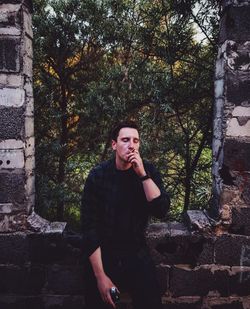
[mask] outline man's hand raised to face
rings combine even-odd
[[[128,160],[132,165],[134,170],[139,177],[142,177],[146,175],[146,174],[143,163],[142,159],[138,150],[133,149],[128,155]]]

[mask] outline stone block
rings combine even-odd
[[[2,88],[4,89],[0,89],[0,106],[9,107],[15,107],[15,108],[23,106],[23,105],[25,101],[25,94],[24,90],[20,89],[6,88]]]
[[[35,205],[35,192],[33,193],[28,195],[27,193],[27,204],[26,202],[27,207],[26,210],[27,208],[27,213],[28,215],[31,214],[34,209]]]
[[[31,157],[26,158],[25,163],[25,170],[28,175],[32,175],[34,171],[35,167],[35,157],[29,156]]]
[[[249,207],[245,206],[246,207],[242,206],[238,207],[233,207],[232,210],[232,223],[230,227],[230,231],[233,233],[237,234],[250,236],[250,205]]]
[[[178,265],[174,266],[170,276],[170,291],[174,297],[185,296],[204,296],[208,295],[210,291],[218,291],[221,296],[228,295],[228,289],[229,285],[228,280],[228,272],[231,267],[220,267],[215,265],[209,266],[204,266],[193,268],[193,269],[188,266],[181,266]]]
[[[163,295],[169,288],[169,275],[171,267],[169,265],[159,264],[161,265],[157,265],[156,270],[157,277],[160,287],[161,295]]]
[[[0,204],[0,214],[10,214],[13,210],[13,204],[11,203],[2,203],[4,204]]]
[[[249,117],[250,119],[250,107],[248,107],[236,106],[233,111],[232,116],[235,117],[242,117],[240,116]],[[250,133],[249,134],[250,136]]]
[[[229,122],[228,127],[226,131],[226,135],[230,137],[250,137],[250,120],[247,121],[245,125],[240,125],[239,120],[235,117],[229,120]]]
[[[44,295],[43,299],[45,308],[48,309],[86,309],[85,305],[84,296],[82,295],[71,295],[67,296],[63,295]],[[122,307],[121,308],[121,309],[124,308],[128,309],[130,308]]]
[[[32,40],[29,36],[25,36],[24,39],[24,52],[28,57],[33,58],[33,51]]]
[[[23,74],[24,74],[29,77],[32,78],[33,74],[33,59],[30,57],[24,54],[23,59],[23,65],[22,70]]]
[[[48,266],[47,273],[47,284],[46,288],[49,293],[65,295],[73,295],[82,294],[84,290],[84,284],[82,266],[57,265]]]
[[[220,295],[222,297],[229,297],[230,295],[247,296],[249,295],[250,285],[250,267],[234,267],[215,265],[205,265],[192,269],[186,266],[180,266],[176,265],[173,269],[170,279],[170,291],[172,291],[174,297],[178,296],[193,296],[197,295],[202,296],[208,296],[212,294]]]
[[[34,136],[32,137],[28,137],[25,142],[25,157],[34,156],[35,152],[35,140]]]
[[[153,259],[156,264],[160,264],[161,263],[170,265],[175,264],[186,264],[197,265],[201,261],[208,263],[206,264],[213,263],[212,259],[213,255],[209,253],[214,251],[210,239],[206,239],[201,235],[191,235],[189,231],[185,228],[183,224],[177,223],[170,223],[168,228],[166,223],[162,223],[161,225],[158,225],[158,231],[154,226],[154,230],[150,229],[150,231],[147,236],[147,241],[151,251]]]
[[[11,174],[2,172],[4,173],[0,173],[0,203],[16,203],[22,205],[25,201],[25,188],[24,190],[25,182],[25,176],[24,172],[18,173],[11,173]]]
[[[34,101],[33,97],[26,97],[26,105],[25,114],[26,118],[27,116],[30,117],[34,117]]]
[[[24,135],[24,117],[23,112],[24,112],[22,108],[0,108],[0,138],[1,140],[8,139],[23,139]]]
[[[26,96],[29,98],[33,98],[33,86],[32,79],[30,77],[26,77],[25,80],[24,88]]]
[[[250,286],[250,267],[241,267],[243,266],[235,267],[237,266],[231,268],[233,269],[230,271],[229,282],[229,295],[249,296]]]
[[[250,171],[250,141],[243,139],[226,138],[225,140],[224,147],[224,163],[230,170],[235,171]]]
[[[224,79],[218,79],[220,80],[215,80],[214,84],[215,88],[214,90],[215,96],[216,99],[221,98],[223,98],[224,94]]]
[[[20,5],[11,4],[10,1],[6,1],[6,4],[4,4],[4,1],[1,1],[0,8],[0,27],[5,27],[16,26],[18,23],[20,26],[21,18],[20,9]]]
[[[14,265],[10,265],[0,265],[0,278],[1,276],[0,289],[1,293],[11,294],[28,295],[33,295],[40,294],[45,284],[46,275],[45,268],[39,265],[28,265],[22,266]]]
[[[14,233],[10,234],[0,234],[0,249],[1,247],[0,262],[2,264],[9,264],[22,265],[27,262],[29,261],[29,244],[27,240],[27,236],[26,233]]]
[[[0,88],[8,87],[13,88],[18,88],[22,87],[23,83],[23,79],[22,75],[15,74],[7,75],[9,74],[0,73]]]
[[[11,150],[18,149],[22,149],[24,148],[24,144],[23,141],[14,139],[10,139],[8,140],[4,140],[0,142],[0,149],[13,149]]]
[[[20,39],[6,38],[0,38],[0,72],[19,72],[20,68],[19,51]]]
[[[215,263],[217,264],[233,266],[250,266],[250,236],[245,236],[230,234],[224,234],[216,239],[214,247],[215,249]]]
[[[234,71],[234,72],[229,70],[227,73],[226,86],[227,91],[226,96],[227,94],[227,100],[231,103],[237,106],[244,105],[245,103],[246,102],[250,103],[249,101],[250,93],[250,83],[249,74],[248,72]]]
[[[30,13],[28,12],[29,11],[24,9],[23,12],[23,28],[26,34],[27,35],[31,38],[33,38],[32,23],[32,17]]]
[[[25,134],[26,138],[34,136],[34,119],[33,115],[32,117],[27,117],[26,115],[25,120]]]
[[[222,118],[223,114],[224,103],[224,99],[218,98],[217,100],[216,98],[214,109],[214,118]]]
[[[3,149],[5,150],[0,149],[0,170],[7,169],[13,169],[24,168],[24,153],[23,149],[9,149],[11,150]]]
[[[191,230],[210,230],[211,226],[210,222],[209,222],[208,218],[204,212],[205,211],[197,210],[188,210],[186,215],[186,219]]]
[[[80,250],[68,244],[67,240],[63,238],[61,234],[57,233],[45,234],[36,234],[34,233],[29,235],[29,241],[30,259],[32,263],[45,264],[62,264],[77,265],[81,265],[82,257]]]
[[[35,309],[33,308],[40,309],[45,309],[44,304],[44,300],[43,302],[42,296],[28,296],[10,295],[0,295],[0,308],[7,309]],[[54,309],[58,307],[50,307]]]
[[[170,297],[163,297],[162,300],[163,305],[163,309],[201,309],[202,307],[202,301],[200,297],[196,296],[188,297],[190,296],[187,296],[183,297],[174,298]]]
[[[34,192],[35,194],[35,175],[30,175],[28,178],[27,176],[25,188],[26,193],[28,196],[33,194]],[[33,160],[34,162],[34,157]]]
[[[249,71],[250,56],[249,55],[250,46],[250,42],[238,43],[230,41],[229,41],[227,45],[225,56],[226,61],[229,68],[234,71],[247,72]]]
[[[6,28],[0,28],[0,35],[5,36],[18,36],[18,38],[21,34],[21,30],[19,28],[13,27],[10,27]]]
[[[215,69],[215,79],[220,80],[218,79],[223,79],[225,75],[225,59],[222,57],[220,57],[220,58],[216,60]]]
[[[235,297],[226,298],[218,297],[208,297],[206,303],[206,307],[204,308],[215,309],[243,309],[248,307],[244,307],[242,299]]]
[[[250,23],[249,19],[250,11],[250,5],[245,5],[247,6],[236,7],[230,6],[222,17],[221,22],[219,38],[219,43],[222,43],[226,40],[233,40],[237,42],[248,41],[250,41]]]

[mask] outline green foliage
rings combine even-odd
[[[184,209],[206,207],[210,193],[211,138],[213,87],[213,68],[216,49],[215,40],[218,23],[214,1],[198,1],[100,0],[77,1],[73,0],[34,0],[34,74],[36,137],[37,211],[49,219],[66,220],[75,228],[79,228],[79,211],[82,189],[89,170],[101,160],[107,159],[111,154],[109,146],[109,132],[115,122],[125,119],[136,119],[141,127],[142,147],[142,156],[154,162],[162,173],[165,184],[172,197],[171,217],[177,218]],[[206,42],[196,41],[195,37],[198,27],[205,34]]]

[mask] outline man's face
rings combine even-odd
[[[117,139],[117,141],[112,140],[112,147],[116,152],[116,159],[123,162],[124,163],[129,163],[128,158],[128,154],[129,154],[135,150],[138,150],[140,145],[139,136],[139,134],[137,130],[133,128],[125,128],[127,127],[120,129]]]

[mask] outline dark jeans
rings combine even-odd
[[[148,252],[143,249],[136,253],[132,253],[124,255],[108,254],[102,253],[102,258],[105,272],[111,279],[114,284],[121,290],[128,292],[131,296],[133,304],[133,309],[162,309],[160,291],[155,272],[155,267]],[[86,271],[86,289],[85,296],[87,309],[107,309],[111,307],[104,303],[101,298],[91,266],[89,264]],[[116,307],[119,309],[119,305]]]

